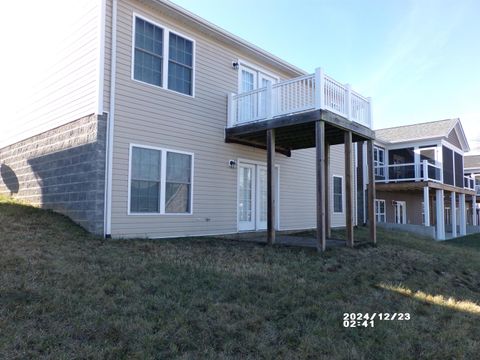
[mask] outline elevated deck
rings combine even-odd
[[[266,87],[239,94],[229,94],[228,99],[228,115],[224,141],[266,149],[267,165],[267,242],[271,244],[275,243],[275,203],[273,193],[274,187],[275,155],[276,151],[290,157],[292,150],[311,148],[315,147],[316,176],[311,180],[316,182],[316,211],[317,217],[316,246],[318,251],[325,251],[327,239],[331,232],[331,222],[329,210],[330,179],[329,168],[330,145],[345,144],[345,202],[346,244],[351,247],[355,245],[353,232],[354,206],[353,142],[367,141],[367,158],[369,177],[373,179],[373,140],[375,135],[371,128],[371,100],[351,90],[350,85],[344,85],[325,75],[321,69],[317,69],[316,73],[272,84],[270,81]],[[376,234],[374,204],[375,182],[371,181],[368,185],[368,218],[371,242],[376,244]]]
[[[228,117],[225,138],[226,142],[237,143],[266,149],[266,131],[275,128],[276,136],[276,151],[289,156],[292,150],[316,147],[315,132],[315,122],[321,120],[325,122],[325,137],[330,145],[344,143],[344,131],[351,131],[353,142],[374,139],[374,133],[371,129],[371,100],[351,90],[349,85],[343,85],[324,74],[320,68],[313,74],[277,83],[263,88],[240,94],[229,94],[228,99]]]

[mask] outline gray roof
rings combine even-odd
[[[379,141],[387,143],[394,143],[412,141],[431,138],[436,138],[447,137],[459,120],[458,118],[454,119],[450,119],[403,126],[381,129],[375,130],[376,137]]]
[[[480,155],[465,155],[464,158],[464,168],[480,168]]]

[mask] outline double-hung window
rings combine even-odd
[[[335,213],[342,213],[343,211],[343,178],[338,176],[333,176],[333,205],[334,209],[333,209]]]
[[[132,77],[136,80],[160,87],[169,89],[180,93],[193,96],[194,62],[194,42],[162,26],[157,25],[138,16],[134,16],[134,44]]]
[[[146,214],[150,213],[167,214],[188,214],[192,213],[192,192],[193,154],[162,149],[132,145],[130,159],[130,182],[129,213],[134,214]]]
[[[385,200],[375,200],[375,210],[376,220],[378,223],[382,223],[386,222],[385,207]]]
[[[375,175],[380,177],[384,177],[385,176],[384,171],[385,160],[384,153],[384,149],[378,148],[379,147],[374,147],[374,163]]]

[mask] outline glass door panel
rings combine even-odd
[[[238,212],[239,230],[255,230],[255,165],[243,164],[239,166],[238,191]]]

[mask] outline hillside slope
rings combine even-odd
[[[331,358],[335,359],[448,358],[474,359],[480,352],[480,237],[475,236],[462,240],[460,247],[450,243],[438,243],[409,235],[379,231],[379,246],[354,249],[334,248],[321,255],[309,249],[274,247],[209,238],[147,241],[103,240],[91,236],[62,216],[0,198],[0,358],[133,358]],[[409,313],[410,320],[380,321],[377,314],[373,327],[344,328],[343,313]],[[365,236],[361,228],[355,235]]]

